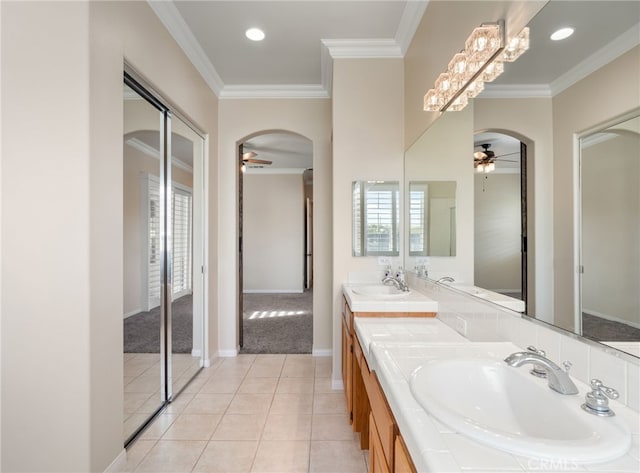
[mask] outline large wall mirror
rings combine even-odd
[[[457,257],[437,258],[429,273],[433,280],[446,275],[469,285],[479,286],[474,230],[481,229],[486,237],[494,231],[485,220],[478,222],[476,196],[520,185],[523,195],[510,197],[513,217],[521,222],[501,223],[503,228],[522,229],[508,249],[520,253],[526,292],[518,296],[527,301],[527,316],[639,356],[640,301],[638,275],[640,246],[639,225],[628,212],[639,214],[638,179],[638,148],[619,159],[630,167],[614,176],[615,161],[611,155],[620,147],[631,147],[639,123],[632,112],[640,108],[640,67],[640,3],[619,1],[549,2],[530,23],[531,48],[515,62],[505,65],[505,72],[461,112],[444,112],[405,153],[405,182],[449,179],[457,181],[456,205],[457,219]],[[479,177],[473,155],[486,143],[497,156],[505,156],[503,165],[496,159],[496,169]],[[552,32],[569,24],[576,32],[564,41],[551,41]],[[590,316],[600,317],[596,325],[619,323],[616,330],[592,330]],[[516,150],[502,151],[496,136],[502,135],[512,141]],[[515,275],[500,283],[503,289],[513,290],[520,284]],[[406,250],[404,266],[411,269],[415,260]],[[630,264],[622,266],[607,256],[616,254]],[[501,253],[498,248],[491,249],[497,259]],[[430,161],[432,154],[441,156],[438,161]],[[496,214],[488,211],[494,221],[500,220]],[[615,296],[620,309],[608,297]],[[520,149],[527,153],[509,154]],[[490,209],[505,207],[491,204]],[[584,267],[582,278],[577,270]],[[601,220],[592,218],[599,212]]]
[[[455,198],[456,186],[456,181],[410,181],[408,191],[408,218],[409,256],[456,256],[456,202]]]

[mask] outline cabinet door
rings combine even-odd
[[[353,406],[352,401],[353,397],[353,374],[352,376],[353,358],[352,337],[348,329],[344,320],[343,319],[342,328],[342,368],[343,382],[347,405],[347,411],[349,414],[349,422],[352,423],[353,417]]]
[[[395,441],[394,466],[394,473],[417,473],[414,465],[412,461],[407,448],[403,440],[401,435],[397,435]]]
[[[370,415],[369,426],[370,451],[369,464],[369,473],[390,473],[387,463],[374,419],[372,415]]]

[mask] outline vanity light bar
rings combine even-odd
[[[468,104],[468,99],[477,96],[484,88],[484,83],[492,81],[502,73],[504,69],[503,61],[514,62],[529,46],[529,29],[525,28],[516,36],[507,42],[505,36],[505,23],[503,19],[495,23],[483,24],[475,29],[466,40],[464,50],[454,56],[448,66],[447,72],[442,73],[436,80],[434,88],[429,90],[424,97],[424,111],[456,111],[461,110]]]

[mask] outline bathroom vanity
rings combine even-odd
[[[370,451],[369,472],[411,472],[481,470],[504,470],[521,472],[569,470],[574,471],[640,471],[640,423],[634,393],[631,385],[617,387],[628,394],[625,403],[610,401],[616,416],[607,418],[596,417],[579,408],[590,388],[584,380],[572,377],[579,390],[579,395],[561,395],[549,389],[546,380],[529,375],[530,366],[518,368],[508,366],[503,360],[510,354],[523,351],[522,343],[503,339],[477,341],[473,333],[466,337],[454,330],[449,311],[450,289],[436,288],[444,293],[427,298],[438,304],[443,301],[436,317],[407,317],[407,313],[374,311],[376,299],[355,301],[352,286],[343,286],[343,379],[353,430],[360,433],[361,447]],[[513,435],[492,435],[493,428],[518,431]],[[475,416],[477,412],[488,415],[465,424],[466,418]],[[475,410],[456,412],[458,406],[477,406]],[[474,432],[474,423],[485,426],[481,433]],[[519,315],[506,313],[506,317],[521,320]],[[358,313],[352,306],[368,309]],[[394,306],[380,305],[384,310]],[[538,340],[550,340],[539,335]],[[509,397],[515,393],[514,403]],[[389,303],[385,298],[378,302]],[[480,308],[476,315],[482,317]]]

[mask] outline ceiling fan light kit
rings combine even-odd
[[[494,81],[504,70],[504,62],[513,62],[529,48],[529,27],[524,28],[517,36],[506,40],[505,35],[505,23],[503,19],[495,23],[483,24],[479,27],[475,28],[465,43],[465,48],[454,56],[448,65],[447,71],[439,75],[435,82],[434,88],[430,89],[424,96],[424,111],[460,111],[467,105],[469,99],[478,95],[484,88],[484,83]]]

